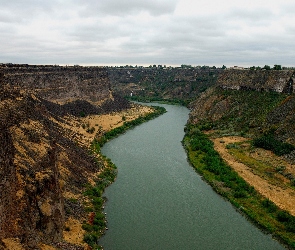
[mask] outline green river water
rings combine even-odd
[[[99,243],[107,250],[150,250],[154,249],[173,250],[197,249],[220,250],[252,250],[272,250],[286,249],[269,235],[265,234],[248,221],[228,202],[214,192],[210,186],[206,184],[188,163],[185,151],[182,146],[181,141],[184,135],[184,127],[188,118],[189,111],[186,107],[159,104],[167,109],[167,113],[153,120],[143,124],[114,139],[106,144],[102,149],[102,153],[111,159],[118,166],[118,176],[115,182],[107,188],[104,195],[108,198],[105,209],[108,222],[108,229],[105,235],[101,238]]]

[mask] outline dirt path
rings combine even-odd
[[[216,151],[218,151],[222,158],[246,181],[251,185],[260,193],[272,201],[281,208],[288,211],[293,215],[295,215],[295,191],[288,187],[281,187],[274,185],[270,183],[266,180],[255,174],[254,174],[252,169],[244,164],[238,161],[235,157],[230,154],[226,148],[226,144],[239,142],[246,141],[246,139],[241,137],[233,136],[226,137],[211,139],[214,143],[214,147]]]

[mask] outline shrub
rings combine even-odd
[[[84,235],[84,239],[83,240],[88,244],[91,246],[94,246],[92,245],[97,244],[98,236],[96,234],[92,233],[88,233]]]
[[[95,132],[95,128],[93,127],[89,128],[87,128],[86,132],[92,134]]]
[[[293,217],[286,223],[286,227],[287,231],[294,233],[295,233],[295,218]]]
[[[262,206],[266,208],[269,212],[275,212],[277,210],[277,206],[271,201],[268,199],[264,199],[262,202]]]
[[[277,166],[275,169],[276,172],[283,173],[286,169],[286,167],[284,166]]]
[[[241,147],[235,143],[230,143],[226,145],[226,149],[238,149]]]
[[[247,195],[246,191],[242,190],[238,190],[234,192],[234,197],[237,198],[246,198],[247,196]]]
[[[281,222],[288,222],[290,219],[291,215],[286,211],[279,211],[277,214],[277,219]]]
[[[267,134],[253,140],[253,146],[263,148],[267,150],[271,150],[272,151],[277,155],[282,156],[280,155],[288,154],[295,149],[295,147],[292,145],[288,143],[284,143],[274,138],[274,136],[270,134]]]

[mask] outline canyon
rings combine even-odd
[[[89,218],[83,206],[88,200],[82,195],[85,190],[85,183],[94,183],[97,176],[105,165],[105,160],[98,155],[89,154],[89,148],[92,140],[110,129],[123,124],[125,119],[132,119],[153,111],[131,103],[122,97],[137,97],[149,101],[157,99],[166,100],[178,100],[187,104],[191,108],[189,124],[199,125],[226,135],[241,134],[249,138],[254,138],[271,131],[277,139],[295,145],[294,110],[295,106],[294,89],[294,70],[253,70],[219,69],[207,67],[199,68],[130,68],[34,65],[0,64],[0,136],[1,140],[0,153],[0,249],[88,249],[87,244],[83,240],[82,221]],[[283,156],[291,165],[295,160],[295,152]],[[78,239],[72,236],[65,240],[65,235],[74,232],[73,228],[77,228]],[[103,124],[108,119],[109,123]]]

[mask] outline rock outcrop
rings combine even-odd
[[[273,91],[281,93],[293,93],[294,89],[293,86],[295,78],[295,74],[293,70],[224,70],[222,74],[220,74],[217,81],[217,85],[224,89],[243,90],[268,91]]]
[[[161,67],[139,68],[113,68],[115,67],[108,68],[112,89],[124,96],[130,96],[130,95],[142,97],[166,99],[170,99],[187,100],[192,99],[209,87],[215,85],[219,74],[224,71],[223,69],[211,68],[205,66],[196,68],[192,67],[186,68],[169,67],[165,68]]]
[[[226,70],[220,74],[216,85],[200,95],[197,99],[190,104],[191,109],[190,118],[190,122],[194,124],[204,124],[201,126],[206,126],[225,131],[225,133],[240,133],[255,137],[272,130],[277,139],[295,144],[295,131],[293,122],[295,118],[294,113],[295,102],[293,82],[294,82],[294,71],[290,70]]]
[[[1,199],[0,210],[0,239],[13,238],[18,238],[26,247],[35,249],[40,241],[46,243],[59,241],[62,239],[62,235],[64,220],[64,211],[63,200],[60,183],[59,172],[57,165],[58,148],[51,131],[48,118],[44,112],[44,107],[30,96],[25,96],[16,92],[12,93],[8,90],[1,89],[0,122],[1,126],[0,133],[1,142],[0,153],[1,157],[0,168],[1,191],[0,195]]]
[[[4,76],[2,82],[2,84],[10,88],[22,90],[27,90],[34,93],[40,97],[47,100],[63,104],[77,100],[84,100],[98,104],[110,98],[110,83],[108,73],[104,67],[85,67],[75,66],[71,67],[49,66],[16,65],[12,64],[13,65],[1,65],[0,70]]]
[[[1,68],[0,77],[0,198],[0,249],[14,249],[18,246],[22,249],[42,249],[43,244],[53,246],[67,246],[61,249],[82,249],[83,247],[63,242],[63,232],[65,228],[65,220],[70,216],[80,220],[87,217],[81,204],[73,202],[63,194],[81,195],[84,186],[100,171],[104,164],[102,160],[96,158],[89,153],[89,148],[79,145],[77,136],[72,133],[70,125],[64,116],[81,116],[81,111],[84,115],[104,113],[129,108],[129,103],[118,96],[111,93],[107,72],[103,68],[69,68],[43,66],[37,67],[26,66],[18,67],[14,66]]]

